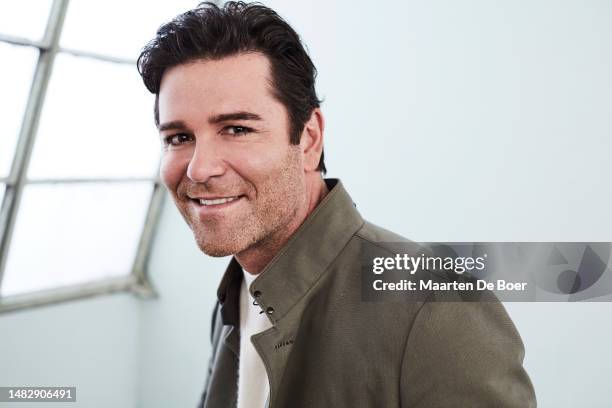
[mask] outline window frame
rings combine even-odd
[[[60,47],[59,42],[70,0],[53,0],[42,41],[35,41],[0,33],[0,42],[21,46],[37,48],[39,52],[15,149],[12,164],[7,177],[0,177],[0,182],[6,186],[0,209],[0,288],[6,266],[12,237],[23,191],[27,184],[42,183],[95,183],[149,181],[153,183],[153,188],[131,271],[123,277],[100,280],[75,285],[0,297],[0,313],[118,292],[130,292],[141,298],[153,298],[157,296],[148,276],[148,264],[152,241],[164,201],[165,191],[158,174],[151,177],[93,178],[53,178],[38,180],[27,180],[27,173],[49,82],[53,68],[55,58],[58,53],[65,53],[117,64],[136,65],[134,60]]]

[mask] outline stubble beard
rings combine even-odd
[[[285,230],[292,222],[301,206],[305,205],[306,199],[298,152],[292,145],[283,164],[255,187],[257,196],[256,200],[248,202],[248,209],[242,211],[236,218],[222,220],[212,219],[202,223],[197,214],[184,207],[179,206],[183,217],[192,230],[197,244],[201,251],[212,257],[222,257],[237,254],[256,247],[262,250],[277,250],[288,238]],[[253,198],[242,198],[250,200]]]

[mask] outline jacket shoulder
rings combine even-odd
[[[403,236],[367,221],[365,221],[363,225],[355,234],[355,236],[368,246],[377,248],[395,255],[398,251],[412,253],[417,253],[428,250],[424,246]]]
[[[366,220],[363,225],[356,233],[356,235],[365,240],[374,243],[401,242],[414,242],[396,233],[374,224]]]

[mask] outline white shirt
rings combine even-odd
[[[260,313],[261,308],[253,304],[254,299],[249,292],[248,289],[257,276],[243,270],[244,276],[240,292],[240,347],[238,381],[238,408],[263,408],[268,397],[269,391],[269,383],[266,371],[262,361],[251,341],[251,336],[273,327],[265,313]]]

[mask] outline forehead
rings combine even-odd
[[[160,85],[159,98],[159,114],[161,122],[168,120],[187,119],[190,115],[217,114],[233,111],[250,111],[257,110],[263,115],[277,113],[278,109],[284,109],[272,94],[270,63],[265,55],[253,52],[239,54],[216,60],[198,60],[170,68],[164,74]]]

